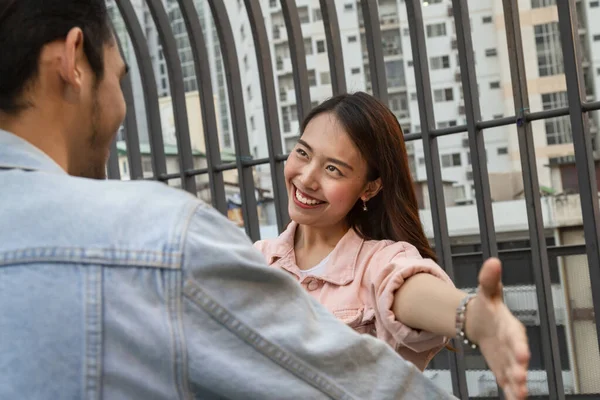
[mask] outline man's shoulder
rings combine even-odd
[[[169,187],[161,183],[142,181],[100,181],[39,173],[23,173],[10,179],[6,174],[2,182],[15,187],[0,199],[0,220],[15,228],[11,234],[0,232],[0,250],[13,250],[27,248],[58,248],[119,250],[116,254],[179,254],[182,249],[189,220],[201,209],[209,208],[202,201],[189,193]]]

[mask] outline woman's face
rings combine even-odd
[[[326,228],[344,224],[346,215],[361,197],[370,198],[369,194],[373,185],[367,182],[367,164],[359,151],[333,113],[322,113],[313,118],[307,126],[301,138],[288,158],[285,168],[285,176],[289,199],[289,212],[291,219],[302,225]]]

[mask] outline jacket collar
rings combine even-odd
[[[49,156],[33,145],[25,140],[11,133],[0,129],[0,169],[18,169],[28,171],[41,171],[62,174],[67,173],[53,160]]]
[[[364,241],[352,228],[342,238],[332,252],[326,266],[324,274],[319,275],[319,278],[327,282],[338,285],[346,285],[354,280],[358,255],[363,245]],[[301,271],[296,264],[296,259],[294,249],[294,240],[298,224],[292,221],[284,232],[278,237],[272,241],[269,253],[267,256],[270,264],[279,260],[281,267],[299,278],[301,277]]]

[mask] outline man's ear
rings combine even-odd
[[[84,36],[83,31],[79,28],[76,27],[71,29],[67,35],[63,45],[60,69],[60,75],[63,80],[68,86],[71,93],[79,93],[83,84],[85,69],[84,67],[87,62],[84,50]]]

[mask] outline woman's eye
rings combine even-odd
[[[342,175],[340,170],[334,166],[330,165],[329,164],[326,168],[329,172],[333,172],[339,174],[337,175]]]

